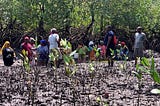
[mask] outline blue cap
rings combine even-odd
[[[46,40],[40,40],[40,43],[45,45],[46,44]]]

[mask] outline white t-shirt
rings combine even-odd
[[[49,45],[50,43],[49,49],[58,48],[58,42],[57,42],[59,39],[59,35],[57,34],[51,34],[48,39]]]
[[[141,33],[137,33],[139,32],[135,33],[135,41],[134,48],[143,48],[143,44],[146,39],[146,37],[144,33],[143,32]]]

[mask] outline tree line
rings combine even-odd
[[[34,29],[39,33],[36,35],[46,35],[52,27],[56,27],[61,32],[69,32],[71,27],[76,28],[82,27],[86,27],[89,25],[93,25],[90,29],[92,33],[90,34],[95,34],[99,33],[103,31],[106,25],[112,25],[118,29],[124,29],[127,33],[129,37],[129,33],[131,30],[135,30],[136,27],[140,25],[144,28],[148,36],[158,35],[160,31],[159,29],[160,25],[160,17],[159,19],[160,11],[160,0],[0,0],[0,34],[1,38],[3,38],[22,35],[27,32],[33,32]]]

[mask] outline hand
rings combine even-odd
[[[14,57],[15,60],[18,60],[18,57]]]

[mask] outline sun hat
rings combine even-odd
[[[142,29],[142,27],[140,26],[138,26],[137,29],[138,30]]]
[[[53,31],[57,31],[57,29],[56,28],[52,28],[51,31],[52,32]]]

